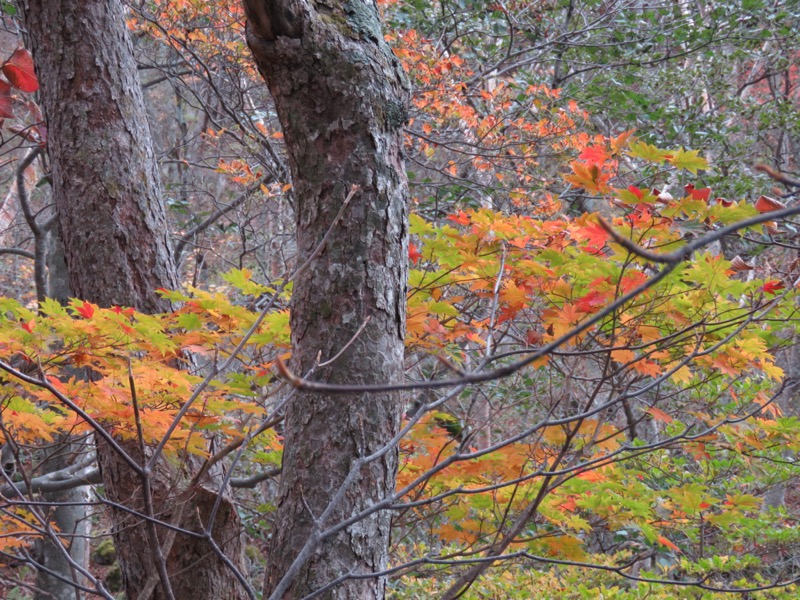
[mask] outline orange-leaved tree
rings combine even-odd
[[[96,259],[149,213],[123,210],[125,220],[99,231],[112,237],[101,249],[67,240],[70,269],[93,265],[109,284],[77,288],[67,307],[42,299],[37,308],[4,299],[0,336],[4,431],[16,471],[2,486],[4,575],[22,561],[42,570],[26,545],[39,538],[69,547],[76,532],[56,529],[36,494],[101,481],[91,454],[54,473],[43,472],[42,453],[60,448],[58,436],[94,432],[134,473],[131,504],[101,492],[117,526],[140,519],[146,540],[134,548],[122,533],[115,540],[123,562],[144,550],[153,567],[134,594],[182,597],[193,582],[218,595],[200,575],[213,566],[234,595],[275,597],[527,597],[668,596],[674,584],[686,595],[771,588],[792,597],[794,536],[786,515],[765,509],[770,490],[794,477],[793,455],[800,433],[776,352],[794,336],[796,263],[777,247],[792,247],[794,213],[776,198],[715,193],[705,182],[721,181],[709,156],[615,124],[609,128],[559,86],[582,77],[565,35],[594,44],[594,33],[632,17],[618,6],[605,7],[574,32],[575,14],[550,5],[444,6],[415,2],[423,20],[402,3],[381,4],[392,28],[384,40],[373,5],[249,2],[249,43],[275,100],[265,99],[246,54],[240,6],[166,0],[141,6],[127,22],[140,41],[139,56],[155,114],[163,114],[162,77],[174,92],[174,123],[158,130],[177,244],[161,261],[184,260],[183,280],[146,282],[158,267],[129,278]],[[104,186],[102,196],[81,195],[98,216],[69,223],[69,235],[92,230],[107,208],[122,207],[121,186]],[[102,571],[72,558],[72,588],[110,597]],[[101,294],[132,284],[159,308]],[[177,476],[162,488],[149,457],[157,453]],[[53,155],[73,134],[57,124],[48,131]],[[410,244],[405,243],[405,172],[410,178]],[[140,268],[131,244],[109,255]],[[763,255],[734,256],[728,249],[758,243]],[[551,67],[536,58],[548,47],[556,53]],[[240,535],[248,540],[246,560],[234,549]],[[212,273],[223,261],[238,267],[221,276]],[[71,171],[88,177],[89,166],[78,161]],[[699,47],[688,32],[682,50]],[[111,131],[98,111],[97,131]],[[406,105],[404,75],[413,83]],[[297,225],[286,225],[289,204]],[[284,221],[265,223],[267,211]],[[296,228],[296,242],[280,243]]]

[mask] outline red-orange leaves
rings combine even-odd
[[[414,265],[417,265],[422,255],[419,251],[415,243],[410,243],[408,250],[409,258]]]
[[[608,294],[597,291],[591,291],[579,299],[575,303],[575,307],[580,311],[589,314],[596,312],[606,305],[609,301]]]
[[[679,553],[681,552],[679,548],[667,538],[664,536],[658,536],[658,542],[662,545],[674,551]]]
[[[0,69],[13,86],[25,92],[36,92],[39,88],[39,84],[34,71],[34,67],[32,57],[29,51],[23,48],[18,48]]]
[[[785,204],[770,197],[762,195],[755,203],[755,207],[759,213],[764,213],[779,210],[786,208]]]
[[[74,308],[77,314],[86,319],[91,319],[95,312],[95,306],[87,301],[83,301],[83,302],[79,304],[75,303]]]
[[[576,229],[573,233],[573,237],[577,240],[585,240],[587,243],[584,249],[591,254],[596,254],[601,252],[606,243],[610,238],[609,234],[602,226],[594,222]]]
[[[693,199],[702,201],[707,203],[709,200],[711,192],[711,189],[709,188],[696,189],[693,184],[689,183],[684,186],[684,190],[687,196],[689,196]]]
[[[772,280],[765,282],[761,289],[767,294],[774,295],[779,291],[784,290],[785,286],[783,282],[779,280]]]

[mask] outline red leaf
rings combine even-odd
[[[410,242],[408,250],[409,259],[411,260],[413,264],[417,265],[422,255],[418,250],[416,245]]]
[[[10,93],[11,85],[4,81],[0,80],[0,118],[14,118],[13,109],[13,101]]]
[[[457,214],[451,215],[448,216],[448,219],[457,223],[461,225],[469,225],[471,221],[469,216],[463,211],[459,210]]]
[[[23,48],[18,48],[0,69],[13,86],[25,92],[36,92],[39,88],[38,80],[35,74],[33,60],[29,51]]]
[[[527,345],[532,346],[536,346],[542,343],[543,336],[542,333],[533,329],[529,329],[526,334],[526,341]]]
[[[639,200],[641,200],[643,196],[643,194],[642,190],[635,186],[631,185],[627,187],[628,191],[635,195]]]
[[[606,294],[596,291],[590,291],[590,292],[575,302],[575,305],[578,310],[585,313],[593,313],[606,305]]]
[[[82,304],[76,307],[76,312],[83,317],[87,319],[91,319],[95,312],[95,308],[92,304],[85,300]]]
[[[35,328],[35,319],[31,319],[28,323],[22,321],[21,326],[25,331],[29,333],[33,333],[33,329]]]
[[[593,165],[597,165],[602,166],[606,161],[609,158],[607,153],[603,148],[596,146],[592,146],[584,149],[580,154],[578,159]]]
[[[687,184],[684,188],[686,192],[691,198],[695,200],[699,200],[703,201],[707,203],[710,197],[711,189],[709,188],[696,189],[692,184]]]
[[[779,201],[769,197],[763,195],[755,202],[755,207],[759,213],[764,213],[782,209],[786,208],[786,205]]]
[[[765,283],[761,288],[764,292],[768,294],[775,295],[778,291],[783,290],[785,286],[783,282],[779,280],[772,280]]]

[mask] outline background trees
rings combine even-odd
[[[248,564],[226,572],[240,594],[273,590],[302,546],[313,559],[286,581],[294,598],[312,593],[380,595],[384,583],[395,597],[552,597],[669,595],[672,581],[687,595],[766,587],[762,595],[794,597],[796,409],[791,375],[795,328],[796,252],[793,179],[751,168],[758,162],[790,176],[794,170],[796,18],[792,7],[762,2],[658,5],[651,3],[389,3],[381,6],[387,39],[412,84],[404,144],[411,200],[405,376],[393,387],[392,363],[369,348],[399,342],[402,309],[387,300],[401,279],[401,182],[390,133],[405,116],[388,106],[403,97],[371,15],[350,3],[340,12],[261,20],[249,39],[276,100],[267,99],[245,48],[241,8],[173,1],[144,4],[127,14],[159,159],[181,290],[149,296],[174,302],[175,312],[150,315],[110,306],[137,302],[86,295],[65,308],[44,300],[41,283],[57,271],[35,261],[38,294],[19,285],[22,260],[46,256],[51,190],[40,174],[51,174],[57,197],[56,164],[27,152],[41,143],[53,157],[56,119],[43,128],[30,73],[10,36],[0,95],[11,192],[4,205],[8,292],[0,335],[4,369],[3,430],[16,472],[3,488],[4,575],[19,595],[32,580],[19,566],[37,564],[25,545],[31,539],[70,540],[70,533],[49,528],[36,490],[99,481],[92,457],[45,476],[44,457],[63,432],[110,431],[127,446],[155,445],[184,476],[171,501],[219,466],[234,487]],[[214,523],[234,522],[228,541],[240,531],[217,482],[207,497],[211,514],[190,510],[177,532],[174,515],[148,514],[162,550],[185,542],[224,558],[204,537]],[[372,490],[357,501],[330,505],[337,483],[374,450],[385,453],[356,482]],[[330,69],[339,52],[298,53],[296,35],[316,42],[310,46],[366,52],[364,66]],[[356,533],[369,525],[385,537],[388,517],[394,523],[388,555],[362,544]],[[340,295],[374,308],[364,315],[324,287],[330,278],[356,284]],[[335,545],[356,547],[357,567],[321,560]],[[92,563],[79,584],[102,592],[92,578],[108,576]],[[49,57],[38,58],[45,39],[31,42],[43,86]],[[178,585],[187,560],[154,589]],[[93,532],[99,535],[112,516],[97,508]],[[292,302],[294,349],[289,361],[288,302]],[[106,134],[102,110],[84,121]],[[96,490],[101,504],[115,499],[109,483]],[[313,533],[289,539],[291,519]],[[402,436],[392,440],[396,415],[405,408]],[[387,483],[399,449],[397,490]],[[330,336],[297,325],[313,318]],[[108,244],[72,259],[93,261]],[[86,173],[100,159],[71,168]],[[303,460],[321,472],[294,469]],[[14,5],[3,4],[11,29]],[[396,393],[404,406],[383,403]],[[70,373],[91,370],[91,381]]]

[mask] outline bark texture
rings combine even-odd
[[[288,150],[296,199],[297,265],[303,264],[329,229],[352,185],[360,187],[321,253],[295,281],[292,302],[292,368],[301,376],[315,368],[312,379],[334,383],[363,384],[399,381],[402,371],[407,268],[407,182],[402,159],[400,127],[406,122],[407,87],[402,67],[384,42],[376,7],[371,1],[245,0],[248,43],[275,101]],[[385,511],[375,513],[318,544],[287,590],[276,588],[314,529],[315,521],[328,507],[355,460],[381,448],[399,428],[400,400],[394,393],[350,394],[302,393],[287,408],[282,478],[277,516],[268,561],[265,598],[272,594],[285,598],[301,598],[345,575],[366,575],[386,569],[391,516]],[[394,491],[397,457],[394,451],[363,469],[329,519],[318,525],[321,530],[350,517]],[[384,597],[385,578],[349,579],[324,593],[323,598],[368,599]],[[329,366],[318,365],[335,358]]]
[[[119,0],[23,0],[21,4],[41,87],[42,102],[49,132],[47,149],[52,165],[51,177],[71,287],[76,296],[106,307],[114,305],[132,306],[144,312],[165,311],[171,307],[154,292],[158,288],[177,288],[178,282],[169,247],[167,220],[161,196],[158,171],[123,9]],[[174,596],[179,599],[237,599],[246,596],[235,577],[204,539],[178,534],[170,545],[168,529],[159,529],[159,545],[168,546],[167,567]],[[128,597],[137,599],[144,590],[155,588],[141,597],[164,599],[165,593],[157,578],[153,549],[149,544],[144,521],[126,512],[115,512],[114,539]],[[185,490],[186,474],[162,462],[151,476],[157,518],[190,530],[202,531],[215,499],[214,487]],[[97,450],[107,498],[142,512],[142,481],[110,447],[99,443]],[[212,529],[213,537],[235,565],[241,567],[240,522],[233,504],[225,497]],[[143,463],[133,443],[125,449]]]
[[[167,220],[159,189],[159,177],[130,40],[125,27],[124,14],[119,0],[27,0],[22,3],[40,83],[48,130],[48,151],[51,161],[51,176],[73,294],[103,305],[134,305],[143,311],[156,312],[169,309],[169,305],[152,293],[157,287],[176,288],[178,283],[169,255]]]

